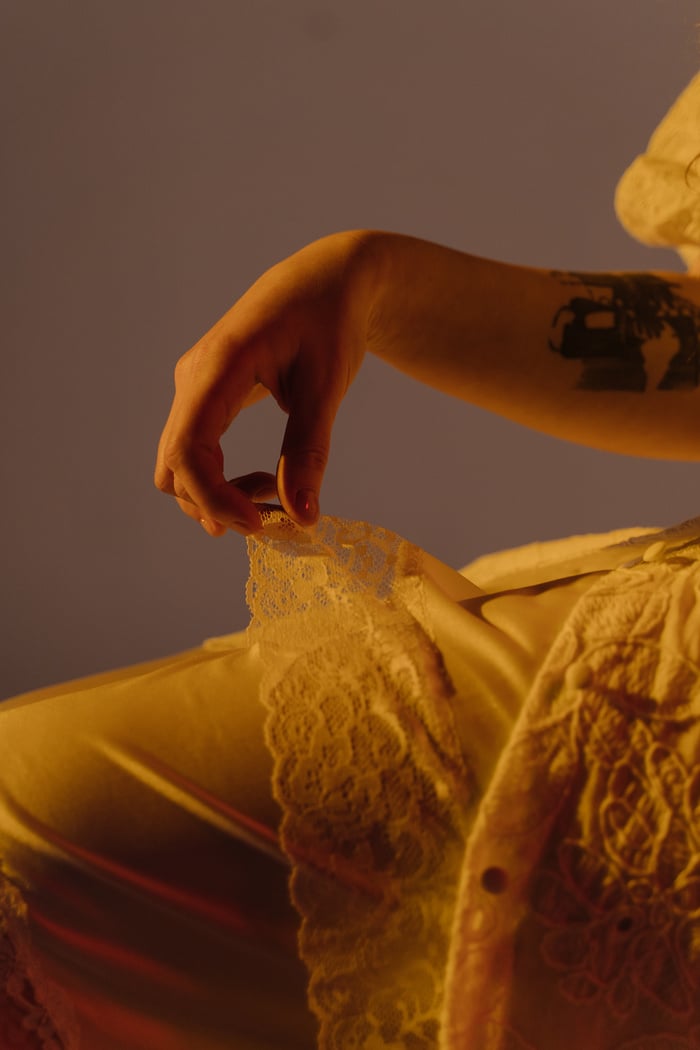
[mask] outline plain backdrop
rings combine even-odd
[[[351,227],[374,227],[405,232],[501,261],[561,269],[684,269],[674,252],[640,246],[615,222],[614,185],[700,64],[697,0],[316,0],[2,0],[0,7],[2,394],[2,549],[0,696],[170,653],[245,626],[246,541],[234,533],[213,540],[152,484],[156,446],[172,400],[174,362],[268,266],[320,235]],[[457,567],[480,553],[536,540],[632,525],[665,525],[700,514],[700,465],[629,458],[556,440],[431,391],[369,359],[340,412],[322,502],[324,512],[385,524]],[[275,467],[285,417],[268,401],[243,414],[225,438],[228,475]]]

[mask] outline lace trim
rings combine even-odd
[[[253,615],[248,638],[260,647],[264,670],[261,695],[268,712],[266,735],[274,760],[274,791],[284,810],[281,841],[293,864],[291,896],[302,917],[299,951],[310,972],[309,1001],[320,1022],[320,1050],[434,1049],[437,1043],[451,925],[474,782],[464,763],[450,708],[451,686],[421,606],[420,551],[386,530],[325,517],[311,530],[300,530],[279,511],[267,510],[263,535],[249,539],[251,573],[246,595]]]
[[[30,949],[30,939],[27,924],[27,910],[19,888],[0,866],[0,1048],[10,1050],[78,1050],[79,1044],[75,1015],[62,992],[43,974]]]
[[[565,1044],[573,1050],[700,1050],[700,633],[697,629],[700,588],[700,546],[662,562],[621,569],[600,580],[578,603],[543,667],[494,776],[466,853],[446,1006],[446,1046],[474,1050],[552,1050]],[[541,1018],[543,987],[550,1005],[549,1033],[543,1035]],[[481,1004],[477,1011],[463,1009],[467,1000]],[[528,1004],[526,991],[531,987],[539,990]]]

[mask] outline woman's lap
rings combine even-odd
[[[47,973],[71,994],[91,1050],[162,1050],[223,1050],[235,1035],[236,1050],[314,1045],[316,1025],[306,1006],[307,975],[295,951],[298,918],[288,898],[288,868],[275,839],[282,812],[271,793],[273,762],[264,741],[265,710],[259,699],[261,664],[242,636],[228,636],[182,654],[27,693],[0,705],[0,862],[24,887],[35,949]],[[460,738],[483,791],[553,631],[591,580],[543,591],[525,589],[521,599],[489,597],[486,617],[480,603],[456,605],[428,586],[426,595],[438,642],[455,683],[454,714]],[[526,601],[528,615],[524,618],[516,600]]]
[[[23,890],[34,948],[48,976],[69,990],[84,1027],[110,1028],[114,1039],[103,1047],[140,1047],[138,1031],[143,1031],[143,1046],[179,1049],[177,1031],[184,1033],[182,1047],[192,1047],[193,1029],[202,1048],[224,1047],[235,1033],[238,1045],[256,1047],[310,1045],[315,1025],[305,1005],[306,975],[296,955],[297,917],[288,899],[286,863],[275,841],[281,811],[271,796],[271,761],[262,736],[265,713],[258,701],[259,666],[253,653],[242,646],[226,652],[201,648],[171,658],[26,694],[0,706],[0,861]]]

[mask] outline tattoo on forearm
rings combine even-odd
[[[576,388],[590,390],[646,391],[647,386],[661,390],[687,390],[700,386],[700,307],[676,292],[680,285],[651,274],[589,274],[553,271],[566,284],[576,285],[577,290],[567,304],[559,309],[551,324],[555,332],[549,342],[550,348],[564,357],[581,361],[582,369]],[[656,347],[651,344],[663,336],[662,344]]]

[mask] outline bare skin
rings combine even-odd
[[[231,529],[247,535],[261,527],[256,502],[275,497],[301,525],[316,521],[335,415],[368,350],[425,384],[545,433],[588,446],[630,455],[690,461],[700,460],[700,272],[590,273],[551,271],[489,260],[403,235],[359,230],[324,237],[267,270],[213,327],[176,362],[174,400],[159,443],[154,481],[158,489],[175,497],[181,509],[216,537]],[[271,393],[288,418],[276,475],[260,471],[227,481],[219,439],[241,411]]]

